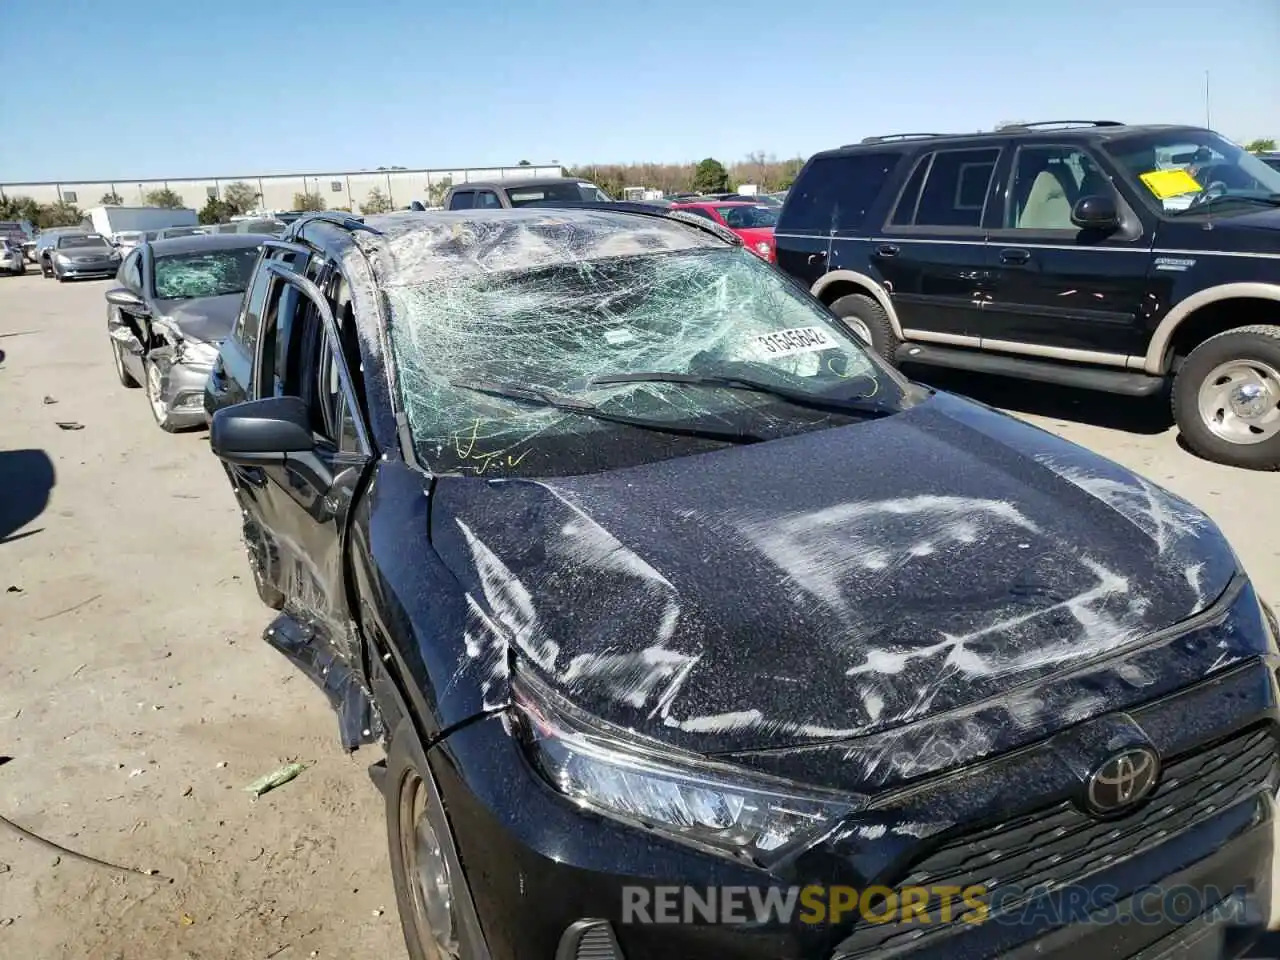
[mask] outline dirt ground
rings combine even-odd
[[[104,282],[58,284],[33,273],[0,283],[0,510],[0,814],[27,830],[102,860],[154,874],[123,873],[76,860],[0,826],[0,957],[28,960],[225,960],[229,958],[404,957],[386,860],[382,802],[365,771],[381,755],[369,747],[348,758],[339,749],[335,721],[323,696],[259,639],[268,617],[249,583],[232,495],[202,432],[171,436],[156,428],[143,395],[116,382],[105,332]],[[1223,526],[1266,599],[1280,603],[1280,477],[1208,465],[1181,449],[1161,410],[1124,400],[972,378],[936,380],[1001,406],[1134,468],[1202,506]],[[243,786],[295,758],[313,764],[295,780],[254,802]]]

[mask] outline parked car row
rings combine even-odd
[[[906,380],[852,309],[833,310],[805,289],[829,270],[855,274],[886,317],[973,282],[937,265],[923,284],[851,263],[834,224],[922,263],[935,210],[985,223],[985,205],[1029,138],[896,140],[815,157],[788,198],[778,236],[781,266],[819,275],[798,286],[716,218],[645,204],[582,199],[357,218],[328,213],[298,218],[280,238],[208,236],[142,243],[126,260],[108,299],[108,333],[122,383],[159,381],[157,422],[177,426],[201,377],[211,445],[233,488],[256,591],[276,615],[264,635],[331,697],[345,748],[381,742],[387,755],[371,769],[386,798],[388,849],[408,952],[412,958],[626,957],[860,958],[878,955],[1166,955],[1210,930],[1242,950],[1267,927],[1278,754],[1277,624],[1212,521],[1188,503],[1082,448],[987,408]],[[794,889],[817,879],[828,889],[922,889],[929,925],[907,912],[870,924],[856,911],[815,928],[798,913],[749,924],[620,923],[629,890]],[[1129,910],[1149,889],[1236,890],[1237,909],[1144,925],[1073,923],[1055,897],[1077,889],[1094,909]],[[962,923],[960,897],[1008,891],[996,923]],[[1016,189],[992,204],[1047,217],[1057,200],[1028,202]],[[1076,200],[1077,233],[1101,229],[1104,209]],[[992,151],[990,172],[970,171],[951,151]],[[902,194],[917,232],[889,232]],[[1095,242],[1062,237],[1033,254]]]

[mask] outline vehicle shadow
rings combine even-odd
[[[41,515],[45,509],[56,481],[56,473],[53,462],[43,450],[0,450],[0,489],[5,493],[0,498],[0,545],[39,532],[39,528],[20,534],[15,533]]]
[[[1164,393],[1148,398],[1134,398],[1054,385],[903,363],[903,374],[927,385],[976,400],[1004,410],[1055,419],[1065,420],[1134,433],[1152,435],[1165,432],[1174,424],[1168,400]]]

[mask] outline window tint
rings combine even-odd
[[[880,152],[820,158],[811,162],[789,192],[777,227],[778,231],[825,232],[834,229],[855,229],[862,225],[870,208],[901,159],[901,154]]]
[[[476,192],[474,206],[477,208],[501,208],[501,203],[498,197],[493,191],[484,190]]]
[[[940,151],[934,154],[926,174],[913,219],[907,221],[902,214],[902,201],[893,219],[894,224],[939,227],[977,227],[981,225],[986,196],[999,154],[998,147],[970,150]],[[908,190],[901,199],[905,202],[911,199]]]
[[[1034,145],[1020,147],[1014,161],[1011,187],[1003,224],[1006,228],[1050,230],[1078,230],[1071,222],[1071,211],[1081,196],[1110,192],[1110,186],[1105,176],[1084,150],[1075,146]]]
[[[473,208],[474,195],[474,191],[458,191],[453,194],[450,200],[449,210],[469,209]]]
[[[897,203],[890,222],[894,225],[910,225],[914,220],[917,207],[919,203],[921,189],[932,161],[933,154],[927,154],[920,157],[905,185]]]

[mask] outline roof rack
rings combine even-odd
[[[948,134],[918,132],[920,133],[906,133],[877,136],[870,136],[865,138],[860,141],[862,145],[895,141],[915,139],[927,139],[948,136]],[[855,146],[858,144],[847,144],[846,147]]]
[[[1065,120],[1061,121],[1050,121],[1002,124],[996,128],[997,132],[1047,129],[1055,128],[1088,127],[1110,127],[1125,126],[1124,122],[1105,120],[1092,121],[1088,120]]]
[[[351,231],[364,230],[380,236],[380,231],[364,223],[363,217],[353,215],[338,211],[319,211],[306,213],[296,219],[289,225],[288,234],[292,236],[297,236],[303,226],[313,221],[322,221],[339,226]]]

